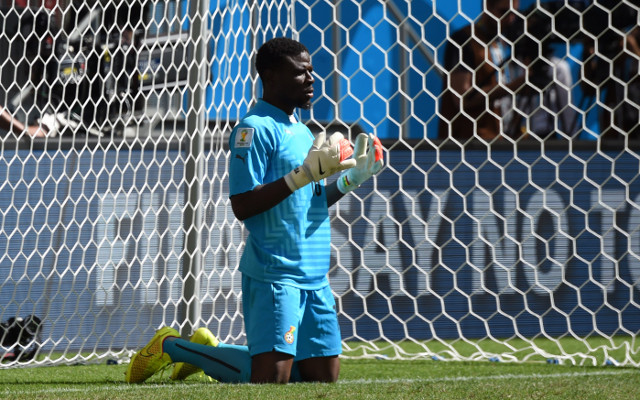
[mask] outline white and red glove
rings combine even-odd
[[[41,126],[46,133],[45,136],[50,137],[56,137],[63,127],[59,119],[58,115],[49,113],[42,116],[38,121]]]
[[[356,162],[356,166],[342,173],[337,182],[337,187],[341,192],[345,194],[358,188],[363,183],[381,170],[384,164],[384,157],[382,144],[378,138],[372,134],[360,133],[356,139],[354,153],[354,157]]]
[[[349,159],[353,152],[349,142],[338,132],[334,133],[327,142],[325,132],[320,132],[315,139],[311,148],[302,165],[296,168],[285,176],[285,181],[292,192],[308,184],[312,181],[317,182],[330,176],[338,172],[355,167],[357,163],[355,159]]]

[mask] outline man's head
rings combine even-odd
[[[484,5],[484,10],[488,13],[492,15],[497,19],[501,18],[508,14],[510,11],[517,10],[519,6],[519,0],[485,0]]]
[[[313,96],[313,87],[314,79],[312,75],[313,68],[308,50],[303,44],[288,38],[280,37],[269,40],[259,48],[256,58],[256,68],[263,84],[263,99],[291,115],[296,107],[307,109],[311,108],[311,100]]]
[[[518,10],[519,6],[519,0],[484,0],[484,4],[482,18],[482,22],[486,27],[490,31],[494,34],[497,34],[499,30],[505,32],[503,31],[516,21],[516,16],[513,11]]]

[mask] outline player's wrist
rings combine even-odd
[[[294,192],[299,189],[305,186],[311,182],[311,180],[302,167],[302,166],[296,168],[284,176],[285,182],[292,192]]]
[[[337,188],[341,193],[346,194],[358,188],[360,185],[355,182],[348,172],[343,172],[338,178],[336,182]]]

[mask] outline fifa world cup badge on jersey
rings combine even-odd
[[[251,145],[254,133],[254,128],[240,128],[236,134],[235,139],[235,148],[247,148],[251,147]]]

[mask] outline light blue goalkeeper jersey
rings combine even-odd
[[[303,289],[315,290],[328,285],[327,273],[330,261],[330,228],[326,195],[323,182],[309,184],[298,190],[271,209],[243,221],[249,233],[239,267],[242,273],[260,281],[287,284]],[[232,131],[229,141],[230,150],[229,179],[230,196],[250,191],[257,186],[275,181],[302,164],[313,143],[313,135],[305,125],[297,121],[292,121],[285,112],[260,99]]]

